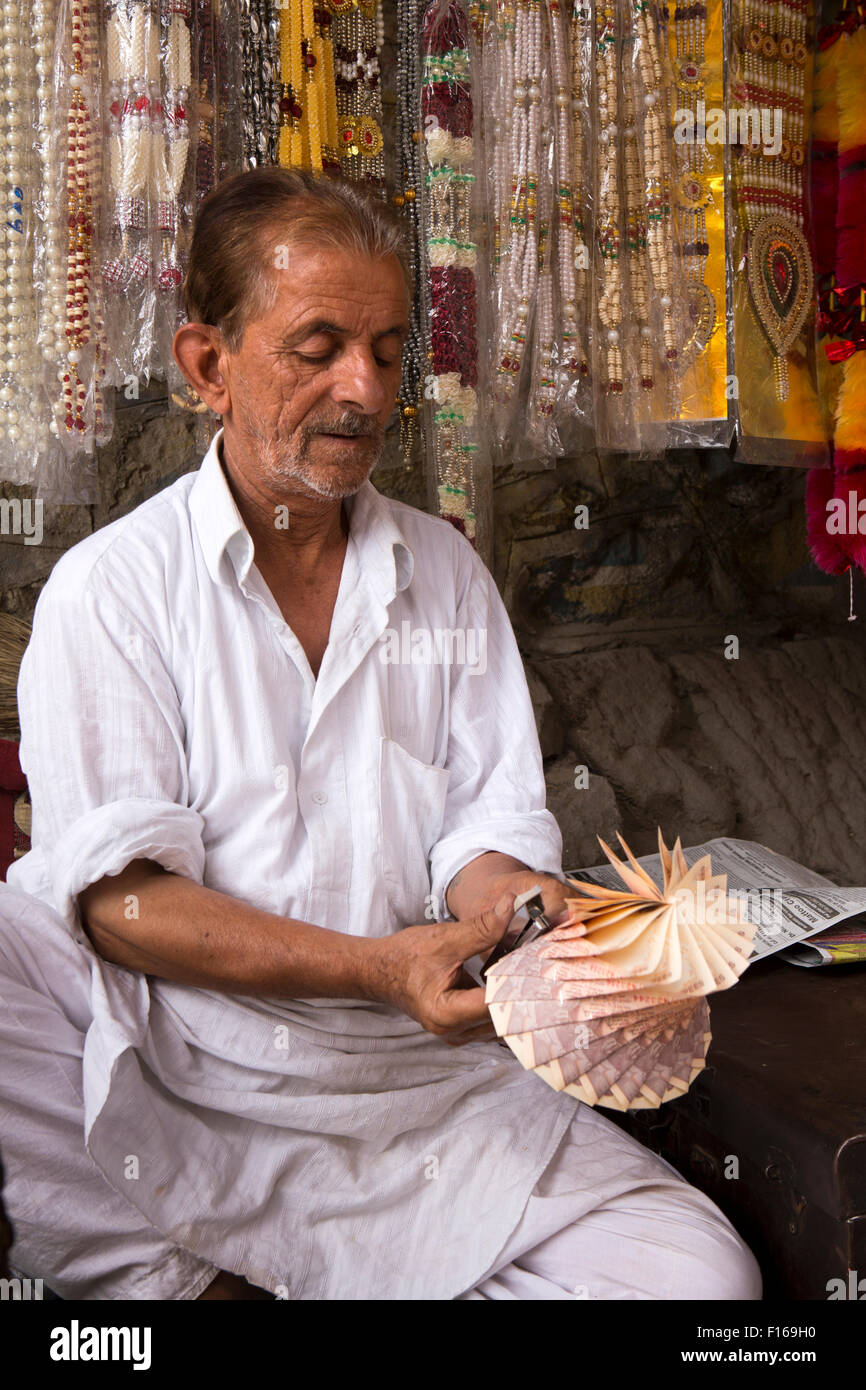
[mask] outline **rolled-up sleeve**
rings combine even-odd
[[[507,612],[490,573],[468,545],[460,548],[470,568],[459,607],[457,629],[465,634],[465,652],[476,660],[452,666],[448,741],[445,765],[450,774],[442,832],[431,853],[431,890],[442,919],[451,917],[445,905],[445,892],[452,878],[461,868],[486,851],[497,851],[513,856],[537,871],[562,876],[562,836],[554,816],[546,809],[546,790],[541,752],[523,664]]]
[[[65,582],[62,561],[37,604],[31,640],[22,662],[18,690],[21,731],[20,759],[28,780],[33,810],[31,854],[39,854],[54,906],[77,935],[80,927],[76,895],[105,875],[119,873],[133,859],[146,858],[201,884],[204,871],[203,818],[188,805],[188,778],[183,725],[177,692],[165,661],[131,608],[109,586]]]

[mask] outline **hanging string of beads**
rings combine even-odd
[[[399,191],[393,200],[403,209],[415,291],[409,318],[409,333],[403,350],[400,398],[401,448],[405,464],[410,467],[414,454],[422,396],[425,363],[422,322],[422,273],[420,212],[421,200],[418,194],[422,179],[421,142],[422,132],[418,125],[418,92],[420,88],[418,37],[420,26],[421,0],[398,0],[396,73],[398,158],[397,178]]]
[[[333,28],[334,54],[341,168],[346,177],[369,182],[385,197],[384,142],[382,127],[382,99],[380,75],[380,57],[384,39],[384,22],[380,0],[329,0],[335,12]]]
[[[477,388],[477,290],[475,276],[477,246],[473,238],[472,194],[475,181],[473,131],[473,106],[470,79],[467,15],[457,0],[433,0],[423,17],[421,111],[425,156],[423,236],[426,259],[426,300],[429,311],[429,360],[432,378],[430,397],[433,403],[427,438],[436,484],[439,512],[473,541],[476,534],[475,495]]]

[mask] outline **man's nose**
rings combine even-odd
[[[363,346],[353,346],[345,349],[337,363],[337,374],[333,389],[340,406],[351,407],[366,414],[375,415],[380,413],[387,401],[387,391],[380,368],[371,349]]]

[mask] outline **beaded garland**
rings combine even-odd
[[[538,194],[542,116],[540,80],[544,31],[541,0],[517,0],[516,6],[504,5],[499,18],[498,43],[484,45],[497,62],[498,71],[490,75],[500,95],[500,123],[493,136],[499,135],[500,147],[493,165],[499,181],[495,191],[495,220],[499,244],[495,264],[495,286],[498,291],[495,380],[495,395],[500,404],[499,443],[508,437],[529,336],[539,272]]]
[[[333,35],[340,160],[344,176],[369,182],[385,197],[384,140],[382,129],[382,97],[380,81],[380,55],[384,40],[384,21],[380,0],[328,0],[334,12]]]
[[[753,310],[772,349],[777,398],[784,403],[789,393],[787,355],[801,331],[812,304],[813,274],[811,253],[805,234],[804,167],[807,155],[804,102],[810,0],[739,0],[735,29],[742,69],[733,91],[747,106],[782,111],[782,138],[778,151],[764,144],[760,132],[749,132],[751,139],[741,143],[735,164],[738,206],[745,230],[748,282]]]
[[[666,77],[662,57],[664,46],[661,41],[658,12],[651,0],[632,0],[631,21],[635,43],[635,56],[643,99],[643,112],[641,124],[644,191],[646,202],[646,236],[650,283],[660,311],[661,329],[661,360],[666,372],[666,384],[670,393],[675,396],[677,378],[672,374],[679,357],[679,327],[676,322],[674,302],[675,253],[672,205],[669,106],[665,85]]]
[[[59,439],[70,452],[89,451],[108,436],[102,385],[106,373],[103,324],[94,269],[95,220],[101,186],[96,115],[99,111],[100,81],[97,5],[86,0],[65,0],[59,12],[56,68],[62,69],[62,92],[66,95],[66,154],[64,172],[67,226],[65,254],[66,282],[64,345],[59,374],[62,400],[58,420]]]
[[[152,168],[155,106],[154,96],[159,84],[159,21],[148,0],[112,0],[106,24],[106,75],[107,81],[105,125],[108,140],[111,226],[101,273],[106,292],[106,328],[111,364],[111,380],[118,385],[128,376],[146,372],[149,358],[151,316],[146,301],[152,271],[149,241],[148,186]]]
[[[61,171],[56,128],[53,121],[55,101],[53,78],[54,37],[58,19],[58,0],[35,0],[33,7],[33,30],[37,59],[37,126],[38,182],[33,201],[39,222],[35,228],[34,277],[41,285],[38,300],[36,347],[40,358],[32,399],[35,414],[41,398],[46,403],[38,412],[42,418],[30,426],[36,430],[37,447],[42,450],[51,442],[44,432],[57,437],[57,422],[48,403],[55,396],[57,366],[64,349],[65,294],[64,261],[65,226],[53,212],[50,192],[58,183]],[[8,37],[4,16],[4,43]],[[45,373],[51,373],[46,390]],[[7,266],[0,267],[7,270],[6,283],[10,283]]]
[[[161,294],[163,312],[170,323],[176,317],[177,293],[183,277],[181,258],[182,239],[186,230],[184,212],[181,206],[181,193],[188,166],[190,142],[189,116],[192,82],[190,18],[192,0],[160,0],[163,62],[162,69],[163,88],[154,126],[154,162],[156,205],[156,227],[160,246],[156,272],[156,285]]]
[[[279,8],[280,73],[281,91],[279,102],[280,123],[278,146],[278,159],[281,166],[335,172],[340,171],[339,120],[336,94],[333,45],[330,34],[335,1],[314,5],[313,0],[289,0]]]
[[[629,330],[633,336],[636,332],[639,369],[638,381],[640,392],[651,392],[655,385],[652,333],[649,323],[650,301],[650,272],[648,251],[646,194],[642,185],[635,109],[634,28],[624,36],[624,58],[622,76],[624,194],[625,198],[628,276],[631,308]]]
[[[429,374],[425,397],[433,402],[431,424],[426,436],[435,474],[439,513],[473,541],[476,534],[475,487],[477,394],[477,291],[474,271],[478,247],[473,239],[472,190],[474,183],[473,107],[470,82],[468,19],[458,0],[434,0],[423,17],[421,111],[425,157],[423,231],[426,256],[426,293],[429,316]]]
[[[600,284],[596,301],[596,313],[600,326],[597,372],[601,389],[610,396],[621,396],[624,388],[623,356],[621,337],[623,314],[622,228],[619,185],[618,54],[622,47],[617,30],[615,6],[598,1],[595,11],[596,92],[599,150],[596,162],[595,212],[596,243],[601,265]]]
[[[712,198],[708,177],[709,155],[705,132],[698,112],[705,110],[707,6],[702,0],[686,4],[676,3],[673,12],[675,43],[674,73],[677,108],[691,113],[693,138],[679,145],[679,166],[676,187],[675,214],[686,271],[686,287],[692,330],[681,351],[681,368],[685,368],[706,349],[717,325],[717,308],[713,294],[705,282],[706,269],[711,249],[708,236],[707,210]]]
[[[195,196],[197,206],[214,185],[216,176],[216,106],[215,19],[212,0],[196,0],[196,33],[198,45],[198,97],[196,105]]]
[[[34,466],[49,441],[47,405],[36,388],[40,370],[40,354],[32,330],[36,318],[33,254],[37,160],[30,144],[37,76],[32,41],[17,1],[2,8],[2,49],[0,53],[0,115],[4,129],[2,155],[6,195],[3,235],[0,239],[0,271],[4,271],[0,316],[0,437],[5,475],[32,482]],[[45,154],[43,125],[47,50],[45,28],[47,6],[43,5],[37,20],[39,27],[38,109],[40,114],[40,160]]]
[[[422,132],[418,127],[419,58],[417,41],[420,25],[421,0],[398,0],[397,21],[397,59],[396,63],[398,158],[398,192],[393,199],[408,223],[408,242],[415,290],[409,318],[409,332],[403,351],[400,399],[401,446],[405,462],[409,466],[413,456],[422,397],[425,360],[421,293],[423,272],[421,254],[420,201],[418,194],[422,179],[421,144]]]
[[[274,0],[242,0],[241,9],[244,162],[246,168],[272,164],[278,163],[277,139],[280,126],[279,93],[279,43],[280,21]]]
[[[560,265],[561,292],[563,297],[562,358],[568,371],[586,377],[589,371],[588,350],[585,336],[589,279],[589,259],[586,241],[589,219],[587,206],[585,116],[589,72],[585,70],[585,48],[591,25],[591,7],[587,0],[574,0],[569,27],[571,86],[571,169],[559,168],[558,182],[563,189],[560,217],[561,232]],[[558,153],[566,147],[562,138],[558,145]],[[571,246],[571,273],[567,252]],[[570,200],[565,190],[566,184],[570,184]]]

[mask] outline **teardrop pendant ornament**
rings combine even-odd
[[[762,219],[754,229],[748,257],[748,283],[755,313],[777,358],[775,375],[779,400],[787,400],[788,390],[787,364],[783,360],[800,334],[811,304],[813,292],[813,268],[808,244],[802,232],[790,219],[773,215]]]

